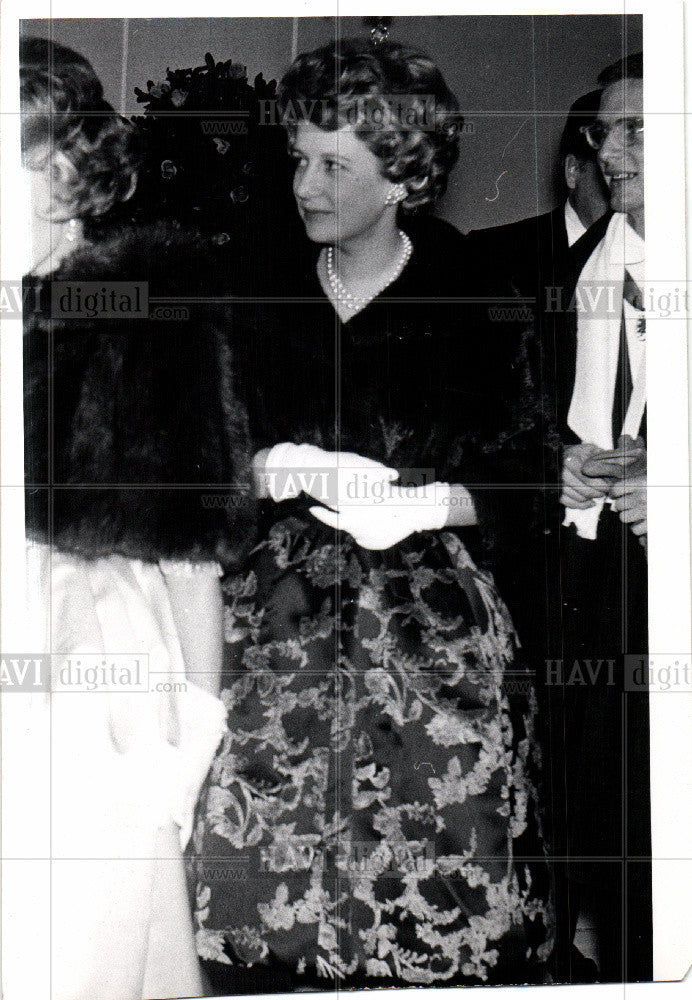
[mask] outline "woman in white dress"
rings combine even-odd
[[[251,536],[252,510],[243,414],[235,399],[222,318],[204,301],[158,319],[141,297],[205,296],[210,269],[193,237],[172,227],[139,228],[113,221],[135,187],[137,158],[133,130],[103,99],[102,87],[89,63],[75,52],[40,38],[23,38],[20,54],[23,165],[30,199],[31,255],[24,310],[26,516],[34,646],[51,655],[51,690],[30,722],[36,739],[50,738],[50,801],[39,804],[50,823],[50,912],[36,915],[51,944],[39,934],[33,949],[44,960],[43,942],[51,952],[51,997],[57,1000],[122,1000],[203,995],[181,860],[198,791],[224,727],[225,710],[218,696],[222,643],[222,602],[219,577]]]

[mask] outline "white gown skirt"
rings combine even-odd
[[[40,546],[30,546],[30,588],[36,600],[32,610],[35,651],[51,651],[52,681],[50,694],[13,696],[14,701],[3,706],[3,716],[14,712],[9,731],[25,742],[28,758],[23,776],[21,746],[3,748],[14,753],[13,787],[23,789],[22,826],[42,825],[51,835],[42,842],[31,881],[39,909],[49,900],[49,912],[34,912],[31,952],[36,963],[50,958],[50,1000],[134,1000],[201,996],[202,990],[181,854],[189,834],[195,800],[224,728],[225,710],[221,701],[187,680],[164,578],[158,566],[116,556],[87,561]],[[32,787],[31,750],[46,748]],[[10,829],[3,846],[21,854],[21,830],[14,839]],[[32,968],[23,966],[27,996],[32,994]]]

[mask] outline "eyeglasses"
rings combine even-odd
[[[610,132],[615,132],[618,139],[621,143],[630,144],[640,139],[644,131],[644,120],[640,117],[624,117],[611,122],[597,120],[588,125],[581,126],[580,131],[585,137],[590,146],[595,150],[601,150]]]

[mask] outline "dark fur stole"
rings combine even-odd
[[[161,223],[150,228],[123,228],[98,243],[85,244],[51,277],[34,284],[25,298],[25,457],[28,536],[89,558],[116,553],[149,561],[164,558],[234,562],[251,539],[254,513],[246,415],[236,396],[224,307],[209,300],[222,286],[214,272],[213,259],[194,235]],[[113,282],[146,282],[148,295],[185,310],[175,318],[150,318],[134,318],[127,315],[63,318],[51,311],[51,294],[56,282],[70,282],[74,289],[94,281],[109,294]]]

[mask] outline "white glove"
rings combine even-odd
[[[343,503],[351,503],[362,495],[369,495],[373,483],[390,483],[398,478],[397,470],[386,467],[381,463],[350,452],[328,452],[318,447],[306,444],[298,445],[287,442],[274,446],[267,454],[261,474],[268,493],[276,502],[295,498],[303,492],[336,510]]]
[[[416,531],[442,529],[449,517],[451,489],[448,484],[436,482],[415,488],[390,485],[383,491],[384,495],[380,498],[352,501],[337,508],[311,507],[310,512],[323,523],[336,529],[348,532],[360,546],[367,549],[380,550],[392,547]]]

